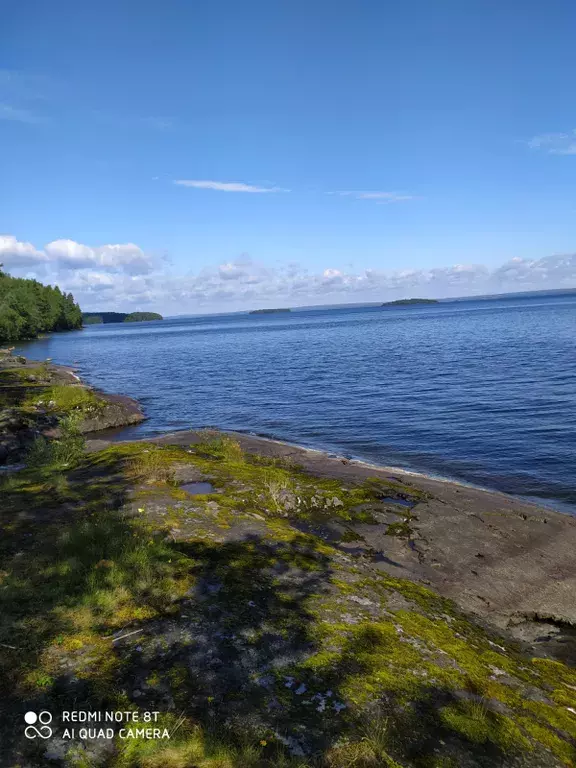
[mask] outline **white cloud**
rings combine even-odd
[[[246,270],[239,264],[232,262],[228,262],[218,266],[218,273],[220,278],[224,280],[237,280],[243,278],[246,274]]]
[[[47,244],[44,249],[50,261],[55,262],[60,266],[75,269],[95,267],[109,271],[123,271],[129,274],[140,274],[150,272],[152,268],[152,260],[136,245],[132,243],[122,244],[109,244],[93,248],[68,239],[60,239]]]
[[[153,259],[135,244],[89,246],[70,240],[53,241],[40,250],[30,243],[6,234],[0,238],[0,258],[10,270],[19,269],[26,274],[36,274],[42,281],[59,284],[64,291],[71,291],[85,310],[98,310],[148,307],[167,314],[246,309],[262,306],[294,306],[310,304],[379,301],[412,297],[440,298],[553,288],[576,287],[576,254],[555,255],[537,259],[513,258],[492,270],[483,265],[464,262],[430,269],[370,269],[355,271],[328,266],[314,273],[296,263],[275,267],[258,263],[246,255],[187,274],[174,274],[172,266],[161,259]]]
[[[31,243],[19,241],[13,235],[0,235],[0,263],[7,267],[26,267],[33,264],[40,264],[47,261],[47,257],[45,253],[37,250]]]
[[[88,270],[74,273],[67,279],[66,283],[69,290],[78,291],[78,290],[90,293],[99,293],[114,289],[117,284],[117,277],[106,273],[99,272],[92,270]]]
[[[415,196],[401,193],[380,191],[340,191],[330,194],[337,194],[341,196],[350,196],[360,200],[374,200],[386,203],[403,202],[417,199]]]
[[[61,239],[49,243],[45,246],[45,250],[50,260],[67,266],[79,268],[92,266],[95,262],[95,255],[93,249],[74,241]]]
[[[542,134],[534,137],[528,142],[528,146],[534,149],[545,151],[550,154],[563,155],[576,155],[576,128],[566,133],[552,133]]]
[[[175,180],[173,184],[199,189],[205,189],[228,192],[255,193],[265,193],[288,192],[289,190],[278,187],[266,187],[250,185],[245,183],[237,182],[222,182],[210,180],[189,180],[184,179],[180,180]]]

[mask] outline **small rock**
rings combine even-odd
[[[364,598],[354,595],[353,596],[349,596],[349,598],[348,599],[354,602],[364,606],[369,606],[374,605],[373,601],[369,600],[368,598]]]

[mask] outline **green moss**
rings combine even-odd
[[[422,502],[433,498],[431,494],[404,483],[392,481],[388,481],[378,477],[367,478],[364,485],[371,493],[379,498],[384,497],[397,498],[417,502]]]
[[[532,663],[538,670],[541,675],[550,683],[555,685],[566,685],[576,687],[576,669],[567,666],[560,662],[544,658],[533,658]]]
[[[413,535],[413,531],[410,525],[408,520],[404,520],[404,521],[393,523],[388,526],[386,530],[386,535],[392,536],[396,536],[402,538],[409,538]]]
[[[574,766],[574,761],[576,757],[576,751],[573,745],[563,739],[551,730],[535,720],[528,717],[519,717],[518,721],[526,733],[549,750],[567,766]]]
[[[41,365],[42,366],[33,367],[11,368],[0,370],[0,384],[4,385],[9,384],[30,386],[37,385],[41,385],[41,382],[49,378],[49,372],[47,366]]]
[[[531,744],[523,735],[520,729],[510,717],[494,712],[487,707],[484,702],[465,700],[441,709],[440,714],[443,724],[473,743],[481,743],[492,742],[507,752],[512,751],[531,751]]]
[[[339,592],[343,594],[354,594],[357,592],[357,588],[356,584],[348,582],[338,578],[331,578],[331,584],[336,587]]]
[[[53,682],[66,665],[108,701],[120,701],[119,680],[139,669],[156,696],[168,689],[177,706],[215,724],[219,736],[211,742],[204,729],[182,726],[170,744],[121,745],[110,766],[198,766],[202,768],[289,765],[287,751],[267,732],[247,746],[225,721],[229,703],[238,700],[266,722],[280,717],[278,732],[293,733],[304,727],[311,744],[330,743],[336,733],[342,742],[327,748],[321,762],[310,759],[310,766],[389,766],[437,733],[446,732],[448,744],[474,745],[472,754],[489,755],[495,747],[510,755],[544,746],[566,761],[572,747],[562,735],[572,733],[572,716],[559,705],[567,706],[575,673],[559,663],[527,659],[498,637],[502,651],[491,645],[491,635],[429,589],[409,581],[374,573],[362,560],[351,561],[317,535],[299,533],[296,526],[316,531],[325,520],[354,521],[376,509],[382,484],[346,485],[243,454],[221,443],[185,448],[144,444],[117,445],[85,458],[74,472],[56,473],[48,469],[20,473],[7,484],[2,514],[13,550],[26,545],[27,558],[10,558],[10,566],[1,575],[0,606],[9,628],[0,640],[26,650],[27,666],[7,670],[13,682],[28,677],[35,690],[44,679],[46,696],[51,697]],[[190,667],[187,643],[192,643],[199,616],[201,630],[218,622],[217,654],[226,664],[247,652],[251,660],[277,644],[280,649],[270,665],[271,690],[246,682],[212,696],[210,680]],[[173,486],[175,469],[187,463],[201,471],[221,492],[197,499],[189,518],[190,501]],[[143,668],[134,651],[112,644],[111,634],[132,627],[149,626],[159,655]],[[346,702],[344,711],[324,713],[284,684],[287,673],[306,685],[311,695],[332,690],[332,700]],[[65,500],[68,517],[48,522],[27,542],[31,519]],[[381,738],[361,734],[369,714],[382,707],[390,719]],[[447,768],[451,756],[429,752],[418,757],[418,768]],[[256,515],[267,535],[245,538],[244,524]],[[165,538],[165,526],[181,526],[188,540],[176,542]],[[305,500],[292,513],[283,508],[284,491]],[[166,640],[177,626],[192,629],[175,644]],[[527,686],[539,689],[538,702],[532,701]],[[272,692],[281,709],[267,709]],[[218,590],[205,595],[205,584],[218,585]],[[389,732],[397,738],[390,750],[387,743]],[[218,527],[231,527],[231,534],[219,534]],[[150,510],[168,513],[153,520]],[[109,502],[118,497],[120,512]],[[407,485],[392,492],[408,494]],[[495,678],[495,667],[507,673]]]
[[[91,390],[79,385],[53,385],[40,393],[28,396],[24,404],[28,406],[40,406],[57,413],[67,413],[76,412],[86,415],[98,412],[106,405],[105,401],[94,394]]]
[[[534,714],[538,719],[543,720],[558,730],[569,734],[572,738],[576,739],[576,717],[565,709],[561,707],[554,706],[540,702],[532,701],[528,701],[523,702],[524,708]]]
[[[369,588],[373,588],[381,594],[385,595],[391,592],[396,592],[400,594],[408,600],[413,602],[425,612],[436,616],[444,614],[449,615],[454,614],[454,605],[451,601],[441,597],[428,588],[405,579],[399,579],[383,574],[380,576],[364,580],[364,585]]]
[[[362,536],[351,529],[347,529],[340,538],[340,541],[344,543],[350,543],[358,541],[364,541],[363,536]]]
[[[194,449],[195,452],[207,458],[234,464],[240,463],[244,463],[245,458],[244,453],[238,441],[227,435],[209,430],[205,430],[201,435],[201,441],[195,444]]]
[[[324,673],[329,679],[335,667],[346,671],[345,681],[341,686],[341,692],[357,706],[363,706],[389,692],[407,696],[418,691],[422,681],[418,674],[422,659],[421,653],[403,638],[392,621],[363,621],[353,625],[319,621],[314,631],[321,647],[339,647],[338,653],[320,651],[306,662],[306,668],[313,668]]]

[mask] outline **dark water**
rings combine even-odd
[[[143,436],[170,430],[211,425],[234,430],[249,431],[368,460],[452,478],[524,496],[551,500],[556,507],[576,512],[576,295],[460,302],[426,306],[301,311],[280,315],[226,315],[124,325],[91,326],[81,331],[55,335],[20,347],[30,357],[77,365],[85,380],[107,391],[129,394],[141,401],[150,420],[129,433]]]

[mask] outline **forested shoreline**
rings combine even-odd
[[[157,313],[151,312],[137,312],[127,313],[106,311],[104,312],[82,312],[82,318],[85,325],[136,322],[158,320],[163,320],[163,316]]]
[[[2,271],[0,264],[0,343],[11,342],[34,338],[40,333],[54,331],[77,329],[82,327],[82,316],[81,311],[72,294],[61,291],[58,286],[44,285],[36,280],[13,277]]]

